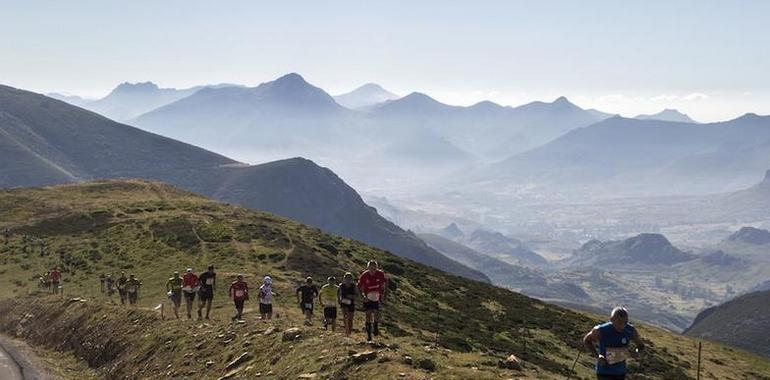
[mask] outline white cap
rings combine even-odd
[[[263,282],[266,284],[272,284],[272,278],[269,276],[265,276]]]
[[[192,273],[193,269],[192,271],[192,268],[187,268],[187,273]]]

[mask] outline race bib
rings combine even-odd
[[[616,364],[627,360],[629,356],[628,348],[623,347],[610,347],[606,349],[606,358],[609,365]]]
[[[380,299],[380,292],[373,291],[375,292],[370,292],[366,295],[368,300],[373,301],[379,301]]]
[[[313,305],[312,303],[305,303],[304,305],[306,309],[312,309]]]
[[[193,291],[192,287],[188,286],[186,286],[182,288],[182,290],[188,293],[191,293]]]
[[[206,280],[206,284],[209,285],[213,285],[214,283],[214,279],[212,278],[207,278]]]
[[[136,292],[136,288],[134,287],[128,287],[127,290],[129,293],[134,293]]]
[[[352,300],[346,298],[341,300],[341,303],[345,305],[350,305],[352,304]]]
[[[235,297],[240,298],[244,296],[244,291],[242,290],[236,290],[235,293]]]

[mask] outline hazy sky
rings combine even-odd
[[[579,105],[630,115],[674,106],[701,120],[727,119],[747,112],[770,114],[770,1],[446,1],[226,1],[21,1],[0,0],[0,83],[42,92],[55,91],[101,97],[120,82],[151,80],[166,88],[225,82],[255,85],[288,72],[298,72],[312,83],[336,95],[366,82],[376,82],[400,94],[419,90],[451,104],[469,104],[487,98],[509,106],[566,95]]]

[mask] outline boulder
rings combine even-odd
[[[498,363],[499,368],[503,368],[515,370],[521,370],[522,368],[520,359],[518,359],[514,354],[510,354],[506,359],[501,359]]]
[[[364,352],[358,353],[351,356],[352,362],[355,364],[360,364],[374,359],[378,356],[376,351],[366,351]]]
[[[284,331],[282,335],[282,341],[286,342],[287,341],[293,341],[299,339],[301,335],[301,331],[299,328],[293,327],[295,328],[290,328]]]
[[[225,368],[225,370],[230,370],[239,366],[245,362],[251,359],[251,354],[247,352],[246,352],[231,361]]]

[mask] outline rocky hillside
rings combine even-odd
[[[742,227],[740,230],[729,236],[728,241],[738,241],[750,244],[757,245],[763,245],[770,244],[770,231],[762,229],[751,227]]]
[[[588,266],[598,264],[603,266],[610,265],[669,265],[691,260],[694,256],[675,247],[662,235],[645,233],[620,241],[612,241],[604,242],[593,240],[586,243],[576,252],[573,258],[567,260],[570,266]]]
[[[14,233],[8,245],[0,245],[0,330],[37,345],[75,353],[105,378],[118,379],[185,376],[204,379],[272,377],[281,378],[393,378],[492,379],[516,377],[562,378],[568,374],[584,333],[602,319],[569,311],[490,285],[447,274],[354,241],[337,237],[277,216],[213,202],[163,184],[134,181],[115,181],[32,189],[3,190],[0,194],[0,228],[11,227]],[[293,295],[294,284],[308,274],[320,279],[348,271],[359,272],[371,258],[377,259],[390,277],[391,298],[384,310],[382,345],[364,345],[359,331],[351,342],[316,327],[299,327],[301,319]],[[216,265],[220,281],[216,291],[213,320],[207,323],[161,319],[152,307],[167,302],[163,285],[171,272],[189,266],[199,270],[209,263]],[[656,329],[641,327],[652,347],[642,369],[649,378],[694,378],[694,341]],[[255,320],[254,301],[248,301],[245,323],[230,324],[231,307],[225,296],[226,284],[241,272],[252,286],[267,272],[275,278],[277,320],[267,324]],[[716,378],[769,378],[770,368],[767,362],[741,352],[709,344],[707,373]],[[99,290],[97,275],[122,270],[136,274],[143,283],[139,309],[131,310],[113,305]],[[54,264],[63,264],[65,297],[42,296],[36,291],[38,274]],[[592,363],[583,356],[576,369],[578,377],[590,378]],[[519,363],[504,363],[511,353],[518,357]],[[356,326],[362,326],[362,313],[357,313]]]

